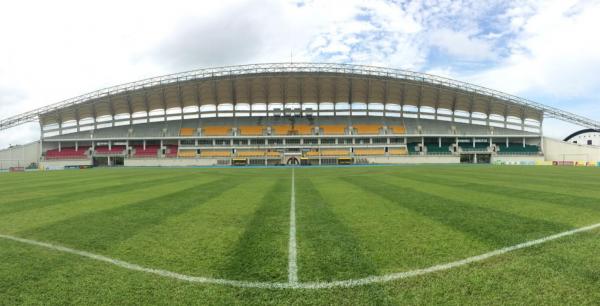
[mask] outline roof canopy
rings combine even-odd
[[[542,121],[545,115],[585,126],[600,128],[599,122],[497,91],[441,77],[408,71],[376,67],[339,64],[301,63],[278,63],[274,64],[260,64],[204,69],[152,78],[103,89],[0,121],[0,130],[29,121],[39,120],[42,125],[46,125],[84,119],[152,111],[159,109],[183,108],[191,106],[230,104],[283,103],[318,103],[333,102],[397,104],[403,106],[427,107],[484,114]]]

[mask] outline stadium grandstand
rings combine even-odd
[[[600,129],[599,122],[568,112],[494,90],[438,76],[402,70],[345,64],[299,63],[274,63],[203,69],[147,79],[99,90],[22,114],[0,120],[0,131],[29,122],[39,121],[41,137],[37,142],[0,151],[0,167],[38,165],[43,168],[90,166],[116,166],[273,165],[295,164],[310,165],[368,163],[510,163],[531,164],[570,160],[590,162],[600,160],[600,150],[593,146],[584,146],[544,137],[542,127],[545,118],[553,118],[595,130]]]

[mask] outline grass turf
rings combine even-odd
[[[295,173],[298,273],[300,282],[343,280],[410,270],[458,260],[507,246],[600,222],[600,169],[585,168],[465,166],[404,166],[395,167],[297,168]],[[0,174],[0,233],[67,246],[146,266],[190,275],[248,281],[287,282],[291,169],[101,169],[74,171]],[[600,300],[600,230],[596,229],[451,270],[407,279],[359,287],[312,290],[234,288],[220,285],[194,284],[125,269],[73,255],[7,240],[0,238],[0,304],[413,304],[447,303],[452,304],[593,304]]]

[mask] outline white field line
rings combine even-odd
[[[291,198],[290,201],[290,222],[288,259],[288,281],[292,286],[298,283],[297,253],[296,234],[295,197],[295,177],[294,168],[292,168]]]
[[[592,230],[600,227],[600,223],[560,233],[540,239],[534,240],[453,262],[432,266],[427,268],[378,276],[371,276],[366,278],[326,282],[310,282],[302,283],[298,282],[294,283],[288,282],[253,282],[203,277],[185,275],[165,270],[149,268],[119,260],[108,257],[53,244],[6,235],[0,234],[0,238],[37,246],[61,252],[73,254],[118,266],[126,269],[153,274],[160,276],[188,282],[209,284],[224,285],[236,287],[276,289],[319,289],[339,287],[353,287],[408,278],[431,273],[447,270],[466,265],[471,263],[478,262],[513,251],[526,248],[575,234]]]

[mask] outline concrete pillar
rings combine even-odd
[[[62,150],[61,142],[59,140],[58,145],[58,149],[60,153]]]
[[[112,141],[108,141],[108,149],[111,150],[112,148]]]
[[[438,142],[439,146],[437,147],[441,148],[442,146],[442,140],[441,139],[443,138],[439,137],[438,138]]]
[[[527,147],[526,146],[526,140],[524,136],[523,138],[523,148]]]
[[[78,151],[78,141],[75,141],[75,150]]]
[[[510,138],[506,137],[506,147],[509,147],[509,139]]]
[[[143,149],[146,150],[146,140],[143,140]]]

